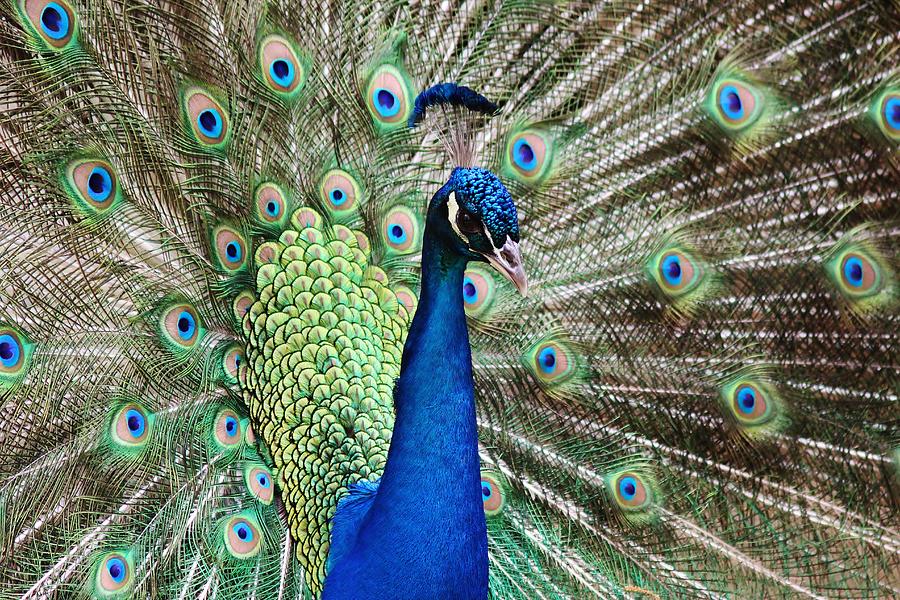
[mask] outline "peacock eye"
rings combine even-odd
[[[457,215],[457,225],[461,231],[468,234],[477,233],[481,230],[481,225],[478,219],[473,215],[464,209],[460,209]]]

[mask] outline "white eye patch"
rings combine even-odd
[[[456,198],[455,192],[450,192],[447,205],[448,207],[448,218],[452,228],[460,238],[467,241],[468,237],[464,236],[458,227],[456,222],[459,211],[459,205]]]

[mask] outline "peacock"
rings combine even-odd
[[[0,598],[341,599],[900,598],[900,70],[900,5],[882,0],[724,0],[712,3],[647,0],[390,0],[1,0],[0,19]]]

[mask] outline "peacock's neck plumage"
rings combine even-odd
[[[341,589],[368,597],[394,597],[406,580],[414,597],[486,597],[488,580],[486,523],[480,489],[480,477],[471,356],[461,289],[467,260],[446,247],[435,233],[426,228],[423,246],[421,298],[403,350],[401,373],[394,392],[396,418],[388,459],[376,497],[358,533],[356,545],[343,561],[333,567],[326,586],[326,596],[341,597]]]

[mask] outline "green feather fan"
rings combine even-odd
[[[87,0],[3,0],[0,14],[0,598],[317,598],[326,576],[334,513],[352,483],[377,481],[385,468],[394,422],[393,392],[409,327],[417,308],[426,203],[447,179],[461,146],[472,146],[474,162],[497,173],[515,198],[531,295],[524,299],[487,263],[470,263],[460,290],[473,349],[483,504],[489,538],[490,598],[890,598],[900,596],[900,365],[898,136],[897,3],[739,0],[717,3],[488,1],[463,3],[297,0],[145,3]],[[421,89],[448,80],[470,87],[502,107],[491,119],[471,118],[463,141],[438,127],[406,127]]]

